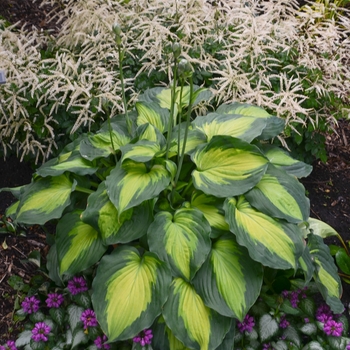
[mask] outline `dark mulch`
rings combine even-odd
[[[338,129],[338,133],[328,137],[327,144],[329,158],[326,165],[316,161],[312,175],[303,181],[311,202],[311,216],[325,221],[337,230],[342,236],[344,240],[350,240],[350,153],[349,149],[350,137],[350,128],[348,122],[342,121]],[[24,263],[23,260],[34,250],[39,250],[44,258],[46,256],[47,248],[44,231],[39,227],[29,227],[24,230],[26,237],[15,235],[0,235],[0,343],[8,339],[14,339],[22,325],[12,325],[12,321],[15,301],[18,295],[8,284],[8,279],[12,276],[17,275],[21,277],[27,282],[38,272],[34,265]],[[55,23],[49,21],[48,15],[52,9],[51,6],[39,7],[40,1],[26,0],[0,0],[0,14],[12,23],[20,21],[20,25],[34,26],[46,29],[57,30]],[[0,187],[14,187],[29,183],[31,179],[32,169],[28,164],[19,162],[17,158],[11,157],[5,161],[0,158]],[[4,192],[0,192],[0,216],[4,214],[5,210],[14,200],[11,194]],[[346,306],[350,304],[350,285],[343,284],[344,290],[342,300]],[[340,244],[332,239],[328,243]]]
[[[49,30],[55,32],[58,28],[56,21],[49,19],[53,17],[53,15],[57,8],[49,5],[41,6],[41,0],[0,0],[0,15],[2,16],[12,24],[18,23],[17,26],[20,27],[25,26],[23,27],[30,30],[33,26],[37,28],[41,28],[45,30]]]

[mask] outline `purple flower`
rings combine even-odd
[[[8,339],[7,343],[6,343],[9,349],[10,350],[17,350],[17,348],[15,344],[15,341],[9,340]]]
[[[284,291],[283,290],[281,294],[282,296],[282,297],[286,299],[286,297],[287,299],[289,295],[289,291],[285,290]]]
[[[305,325],[306,324],[310,322],[309,318],[304,318]]]
[[[281,315],[280,321],[280,325],[279,323],[280,328],[285,329],[290,325],[290,324],[289,320],[288,322],[285,315],[283,315],[282,317]]]
[[[8,340],[6,344],[6,346],[0,346],[0,350],[18,350],[16,346],[14,341],[10,340]]]
[[[85,279],[82,277],[74,277],[68,282],[68,286],[67,287],[69,291],[72,295],[74,295],[87,291],[88,289]]]
[[[42,341],[46,342],[48,339],[47,335],[50,333],[51,329],[45,322],[38,322],[32,330],[32,339],[36,342]]]
[[[293,308],[297,308],[300,300],[300,296],[301,298],[305,298],[307,297],[305,293],[303,291],[307,290],[306,289],[305,287],[303,290],[299,289],[290,292],[285,290],[281,293],[282,297],[289,300]]]
[[[346,348],[346,350],[350,350],[350,343],[349,343]]]
[[[332,312],[330,308],[327,304],[323,304],[317,309],[316,314],[316,319],[320,322],[325,323],[329,320],[332,320],[333,318]]]
[[[242,322],[237,322],[237,326],[240,332],[242,333],[246,331],[249,333],[250,333],[255,325],[254,318],[251,316],[250,316],[247,314]]]
[[[108,344],[103,344],[109,339],[105,336],[107,335],[102,335],[104,336],[98,336],[94,342],[95,344],[98,349],[110,349],[110,345]]]
[[[264,345],[263,343],[263,348],[261,349],[266,350],[273,349],[270,343],[265,343]]]
[[[22,307],[25,313],[30,314],[34,313],[38,311],[40,302],[35,296],[30,296],[32,297],[25,297],[24,301],[21,304]]]
[[[141,346],[145,346],[147,344],[151,344],[151,340],[153,337],[152,330],[150,329],[146,329],[141,332],[135,337],[133,338],[133,342],[138,343],[140,343]]]
[[[324,325],[323,331],[324,331],[326,335],[332,335],[330,336],[340,337],[342,334],[343,330],[343,326],[341,322],[337,322],[331,319],[328,319]]]
[[[64,299],[63,295],[56,293],[49,293],[48,296],[47,300],[46,298],[46,303],[49,308],[59,308],[62,303],[63,303]]]
[[[94,310],[88,309],[84,311],[81,316],[80,319],[84,324],[84,329],[86,329],[89,327],[96,327],[98,324]]]

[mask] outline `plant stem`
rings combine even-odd
[[[184,137],[181,154],[178,164],[177,172],[175,177],[174,186],[172,190],[172,194],[171,198],[173,198],[173,195],[180,175],[184,158],[188,134],[188,130],[190,125],[190,120],[192,108],[192,104],[193,86],[193,81],[192,74],[189,78],[190,86],[189,98],[188,111],[187,109],[186,123]]]
[[[166,156],[166,160],[168,160],[171,141],[172,131],[174,119],[174,111],[176,99],[176,90],[177,70],[177,59],[178,58],[174,57],[174,73],[173,84],[171,88],[171,101],[170,116],[168,125],[167,140]]]
[[[128,130],[131,136],[132,131],[131,122],[129,118],[126,99],[125,93],[123,69],[122,67],[123,57],[121,45],[118,41],[117,43],[118,54],[119,62],[119,67],[121,86],[122,92],[122,96],[125,114],[126,121]]]
[[[75,189],[76,191],[88,194],[91,194],[95,192],[96,191],[94,191],[90,189],[85,188],[80,186],[76,186]]]
[[[340,234],[337,235],[337,236],[344,248],[348,256],[350,256],[349,250],[348,249],[345,243]]]
[[[178,127],[179,125],[178,132],[178,153],[177,151],[178,156],[178,158],[180,154],[181,136],[181,129],[180,124],[181,126],[182,110],[182,97],[183,93],[184,79],[181,79],[180,97],[179,99],[180,103],[179,102],[178,121]],[[179,162],[179,158],[178,159]]]

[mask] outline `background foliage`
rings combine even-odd
[[[183,55],[195,68],[194,83],[212,88],[215,96],[211,103],[240,101],[256,104],[286,119],[287,127],[281,142],[309,161],[315,156],[325,160],[324,139],[320,133],[331,131],[336,123],[336,119],[348,115],[350,89],[349,38],[350,20],[339,10],[335,9],[337,16],[330,16],[326,6],[319,3],[299,9],[296,1],[285,0],[261,1],[252,0],[243,2],[238,0],[215,2],[186,0],[165,2],[157,0],[148,1],[72,0],[45,0],[57,6],[57,12],[52,14],[61,28],[56,35],[50,35],[34,28],[30,31],[19,30],[1,21],[0,42],[0,69],[6,70],[8,82],[0,88],[0,139],[4,156],[15,151],[21,158],[31,154],[37,161],[46,159],[67,141],[67,137],[74,138],[84,130],[97,130],[105,117],[105,105],[114,114],[123,112],[118,65],[118,55],[111,35],[112,25],[116,20],[123,29],[123,38],[125,74],[128,82],[127,97],[132,101],[145,89],[167,81],[171,76],[168,54],[172,42],[179,41],[183,48]]]

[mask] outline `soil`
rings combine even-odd
[[[336,133],[327,137],[326,143],[328,154],[328,163],[315,162],[312,174],[307,178],[302,180],[311,203],[311,216],[319,219],[329,224],[343,237],[344,241],[350,241],[350,152],[349,148],[350,138],[350,126],[348,121],[339,121],[339,126]],[[32,251],[39,250],[44,260],[47,252],[46,236],[43,228],[35,226],[22,229],[22,235],[0,234],[0,344],[9,339],[13,339],[21,328],[21,324],[12,324],[16,303],[23,293],[15,290],[8,284],[10,276],[19,276],[27,283],[39,272],[35,265],[23,261]],[[1,0],[0,9],[0,15],[6,18],[11,23],[19,22],[18,26],[34,26],[53,31],[59,30],[54,21],[48,21],[48,15],[52,9],[51,6],[39,7],[39,1],[29,0]],[[5,160],[0,159],[0,188],[7,187],[16,187],[30,182],[33,171],[29,164],[20,161],[13,156]],[[7,207],[14,201],[14,197],[8,192],[0,192],[0,221],[3,216]],[[347,308],[350,303],[350,285],[343,282],[343,292],[342,301]],[[328,239],[326,243],[339,245],[339,242],[333,239]]]

